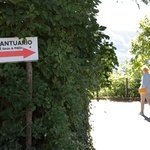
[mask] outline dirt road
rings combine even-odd
[[[143,116],[139,115],[140,106],[140,102],[116,102],[104,100],[101,100],[98,102],[95,100],[92,101],[91,111],[92,115],[90,119],[92,121],[90,121],[93,127],[91,134],[93,138],[93,140],[94,146],[96,150],[150,150],[150,107],[147,103],[145,106],[145,116]]]

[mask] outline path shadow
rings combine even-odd
[[[148,121],[150,124],[150,118],[144,115],[142,115],[146,121]]]

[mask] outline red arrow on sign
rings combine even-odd
[[[29,57],[31,55],[35,53],[35,52],[25,48],[24,48],[20,51],[16,50],[6,51],[0,51],[0,57],[12,57],[23,56],[23,58]]]

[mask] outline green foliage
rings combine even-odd
[[[126,60],[126,61],[121,64],[117,70],[114,70],[109,79],[110,81],[110,85],[109,83],[108,87],[102,88],[100,89],[99,94],[98,92],[99,97],[118,98],[123,98],[127,96],[129,97],[139,97],[138,89],[140,85],[140,79],[141,75],[140,72],[134,72],[134,70],[132,70],[132,64],[131,62]],[[128,96],[127,93],[127,92],[128,92]],[[129,91],[125,91],[127,90]]]
[[[135,81],[138,83],[137,90],[140,84],[141,74],[141,68],[144,64],[145,65],[149,66],[149,62],[150,48],[150,18],[149,18],[146,16],[142,21],[141,19],[139,30],[138,29],[138,34],[136,38],[132,41],[131,49],[130,51],[133,56],[131,60],[132,71],[133,71]]]
[[[47,0],[43,1],[37,0],[2,0],[0,3],[0,26],[1,28],[0,37],[27,37],[38,36],[39,56],[39,62],[32,62],[33,68],[33,99],[28,98],[28,92],[29,86],[26,80],[26,63],[9,63],[0,65],[0,123],[0,141],[1,149],[15,149],[17,150],[25,148],[25,127],[26,129],[25,112],[26,108],[30,106],[33,111],[33,126],[32,124],[33,134],[32,149],[43,150],[71,150],[90,150],[94,149],[92,143],[90,132],[91,128],[89,124],[89,106],[91,95],[94,91],[98,90],[100,86],[106,86],[108,82],[108,78],[113,69],[118,64],[113,43],[109,43],[109,37],[103,33],[105,27],[98,25],[95,17],[98,11],[95,7],[99,4],[99,0],[82,0],[78,1]]]
[[[116,72],[118,73],[113,72],[113,74],[110,79],[111,83],[108,87],[100,90],[99,95],[100,96],[120,97],[124,97],[125,95],[125,84],[126,77],[128,80],[128,88],[129,96],[132,97],[139,97],[138,91],[139,85],[140,87],[141,71],[141,67],[144,65],[148,65],[149,67],[149,61],[150,61],[149,57],[150,53],[150,19],[147,17],[145,17],[140,23],[140,27],[138,31],[138,34],[136,38],[132,40],[132,43],[130,51],[132,55],[132,59],[128,62],[125,62],[124,66],[120,64],[120,68],[123,69]]]
[[[140,25],[137,38],[132,41],[131,52],[133,55],[133,57],[131,61],[133,66],[134,71],[139,72],[141,67],[141,66],[146,65],[148,65],[148,63],[150,52],[150,19],[147,17],[146,16],[144,20],[140,22]]]

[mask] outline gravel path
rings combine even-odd
[[[140,102],[116,102],[105,100],[95,101],[97,100],[92,100],[91,111],[92,114],[90,120],[92,127],[93,125],[93,131],[92,129],[91,134],[93,138],[93,143],[96,150],[150,150],[150,106],[147,104],[145,104],[145,116],[140,116],[139,114],[140,106]]]

